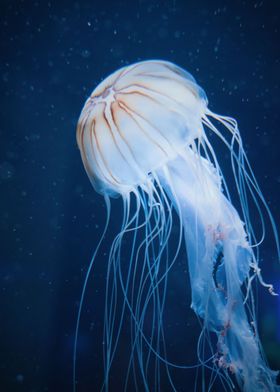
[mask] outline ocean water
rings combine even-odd
[[[172,61],[190,72],[207,93],[210,110],[237,118],[245,147],[260,185],[276,221],[280,222],[279,190],[280,186],[279,120],[280,114],[280,5],[275,1],[198,1],[178,0],[30,1],[3,1],[1,5],[1,90],[0,161],[1,233],[0,262],[1,296],[0,351],[0,391],[67,391],[72,389],[72,363],[75,327],[82,286],[89,263],[105,222],[105,205],[102,197],[93,190],[83,168],[76,142],[76,124],[84,102],[96,85],[111,72],[129,63],[154,58]],[[122,218],[121,199],[112,201],[112,223],[89,281],[82,314],[78,345],[77,369],[78,391],[99,391],[102,385],[103,351],[102,341],[106,271],[106,262],[112,240],[117,232]],[[170,306],[166,311],[167,337],[172,359],[192,364],[196,361],[196,341],[200,328],[190,308],[190,296],[186,261],[184,255],[173,271],[171,279]],[[264,349],[271,368],[280,370],[280,300],[260,286],[257,299],[259,330]],[[261,250],[261,267],[265,278],[280,294],[280,271],[273,235],[268,223],[267,235]],[[123,360],[127,356],[128,330],[121,337],[120,348],[112,374],[110,391],[121,391]],[[176,376],[177,391],[193,391],[195,371],[183,371]],[[170,391],[170,385],[163,380],[160,391]],[[252,219],[258,230],[260,223],[254,213]],[[221,157],[221,166],[225,160],[225,174],[228,156]],[[212,391],[220,391],[217,385]]]

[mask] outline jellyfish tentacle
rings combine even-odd
[[[73,362],[73,392],[77,391],[76,390],[76,384],[77,380],[76,379],[77,367],[76,363],[77,361],[77,357],[78,339],[81,319],[83,304],[84,306],[85,295],[90,276],[94,265],[95,260],[101,245],[104,240],[109,224],[110,216],[111,205],[109,197],[104,198],[106,205],[107,213],[106,220],[103,232],[97,245],[93,253],[92,258],[88,267],[84,281],[78,309],[78,313],[76,322],[74,338]]]
[[[254,272],[254,277],[257,277],[259,282],[262,286],[267,288],[272,295],[277,295],[272,285],[265,282],[262,276],[259,266],[259,247],[265,238],[266,232],[266,228],[263,208],[266,212],[271,225],[274,237],[278,258],[280,261],[280,250],[279,239],[276,224],[270,209],[259,186],[246,153],[243,148],[242,141],[236,120],[232,118],[216,114],[207,109],[206,114],[202,119],[203,123],[217,135],[221,139],[228,149],[230,153],[233,174],[240,201],[243,216],[246,226],[249,243],[251,248],[255,248],[255,251],[252,255],[252,260],[251,267]],[[254,228],[251,223],[250,214],[248,203],[248,194],[250,195],[258,213],[260,219],[261,229],[261,238],[257,240]],[[226,137],[215,127],[208,117],[212,117],[226,128],[232,136],[231,142],[227,141]],[[237,143],[238,151],[235,151],[234,146],[235,140]],[[222,181],[225,186],[226,184],[222,174]],[[202,137],[207,140],[206,134]]]

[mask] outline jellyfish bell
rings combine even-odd
[[[156,343],[155,332],[147,336],[144,327],[150,305],[153,309],[153,324],[164,342],[164,331],[163,314],[165,299],[159,288],[167,285],[169,271],[177,260],[182,238],[185,239],[191,288],[192,308],[202,321],[202,332],[198,344],[198,367],[209,369],[219,380],[225,391],[234,390],[234,381],[244,392],[278,391],[275,372],[268,368],[257,332],[252,283],[256,279],[274,295],[273,287],[263,281],[258,263],[258,249],[262,240],[258,242],[250,220],[249,197],[253,200],[264,226],[262,207],[268,213],[279,250],[276,227],[268,207],[256,181],[242,145],[242,141],[236,121],[231,118],[215,114],[209,110],[206,95],[189,73],[169,62],[153,60],[140,62],[122,68],[105,79],[93,92],[86,102],[79,119],[77,130],[77,139],[85,169],[96,191],[104,195],[110,216],[109,196],[121,195],[123,199],[124,215],[120,233],[112,244],[109,257],[105,305],[104,338],[107,348],[104,352],[104,386],[109,389],[110,371],[119,341],[119,335],[124,322],[124,308],[130,313],[131,322],[135,327],[131,337],[131,354],[127,367],[126,388],[129,377],[134,377],[137,366],[147,391],[151,389],[149,371],[150,357],[153,356],[156,364],[162,363],[167,374],[171,389],[175,390],[169,368],[189,368],[172,362],[168,358],[165,345]],[[233,174],[241,208],[240,212],[232,205],[230,195],[215,152],[207,136],[209,130],[223,142],[230,153]],[[123,275],[121,264],[122,240],[129,231],[134,233],[128,271]],[[173,207],[176,211],[180,226],[177,250],[173,257],[166,256],[173,222]],[[74,372],[75,366],[78,331],[85,290],[98,246],[85,279],[77,322],[74,356]],[[122,293],[123,307],[117,325],[113,305]],[[146,238],[136,247],[137,230],[145,225]],[[145,247],[138,287],[135,283],[135,275],[139,268],[139,255]],[[136,211],[131,211],[130,195],[136,196]],[[139,212],[142,207],[145,218],[144,223],[139,224]],[[205,343],[211,354],[209,358],[205,358]],[[166,265],[164,272],[159,272],[164,258]],[[153,387],[159,385],[159,376],[155,376]],[[224,128],[225,133],[216,126],[216,121]],[[146,347],[148,355],[142,353]]]
[[[184,146],[190,144],[203,133],[201,117],[205,111],[207,103],[206,95],[196,83],[190,74],[169,62],[157,61],[146,61],[122,68],[107,78],[96,88],[88,99],[80,116],[77,134],[77,140],[88,175],[97,191],[103,193],[124,193],[145,182],[148,173],[157,169],[176,156]]]

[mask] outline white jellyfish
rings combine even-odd
[[[110,248],[106,286],[104,332],[104,389],[109,390],[110,370],[117,350],[125,312],[129,312],[131,325],[131,347],[123,389],[128,389],[128,379],[138,374],[135,384],[141,379],[142,390],[159,390],[160,373],[165,371],[168,376],[170,390],[177,390],[170,369],[189,367],[169,361],[165,343],[164,310],[168,277],[172,267],[178,260],[179,250],[184,239],[191,285],[191,307],[201,321],[201,332],[198,342],[196,367],[207,369],[213,374],[207,387],[202,379],[202,390],[211,390],[217,377],[224,391],[232,391],[236,385],[245,392],[278,391],[275,372],[269,369],[259,339],[252,286],[254,278],[274,294],[273,287],[263,281],[258,263],[261,240],[257,241],[250,218],[250,205],[254,202],[259,214],[264,234],[263,210],[267,213],[272,224],[278,250],[278,239],[275,224],[246,156],[236,121],[232,118],[215,114],[208,109],[206,94],[189,73],[170,62],[153,60],[126,66],[115,72],[98,85],[86,102],[79,119],[77,130],[77,139],[85,169],[95,190],[104,195],[107,207],[107,223],[102,237],[90,264],[83,288],[77,323],[74,356],[74,383],[76,379],[75,368],[79,324],[86,287],[96,254],[108,227],[111,213],[109,197],[120,195],[123,200],[123,219],[120,231]],[[209,132],[223,142],[230,154],[236,194],[239,199],[239,214],[232,204],[229,191],[215,152],[209,140]],[[175,255],[168,251],[173,222],[176,214],[179,225]],[[131,242],[130,256],[124,269],[121,259],[124,238],[128,235]],[[152,311],[150,334],[145,330],[148,309]],[[153,356],[153,382],[148,371]],[[122,304],[120,315],[115,315],[118,301]],[[136,238],[140,229],[146,234],[143,239]]]

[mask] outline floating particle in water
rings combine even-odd
[[[16,376],[16,380],[18,383],[22,383],[24,380],[24,376],[21,374],[17,374]]]
[[[91,52],[88,50],[86,49],[82,51],[81,54],[83,58],[89,58],[91,56]]]
[[[6,161],[5,161],[0,164],[0,180],[8,180],[14,176],[15,172],[14,166],[10,163]]]

